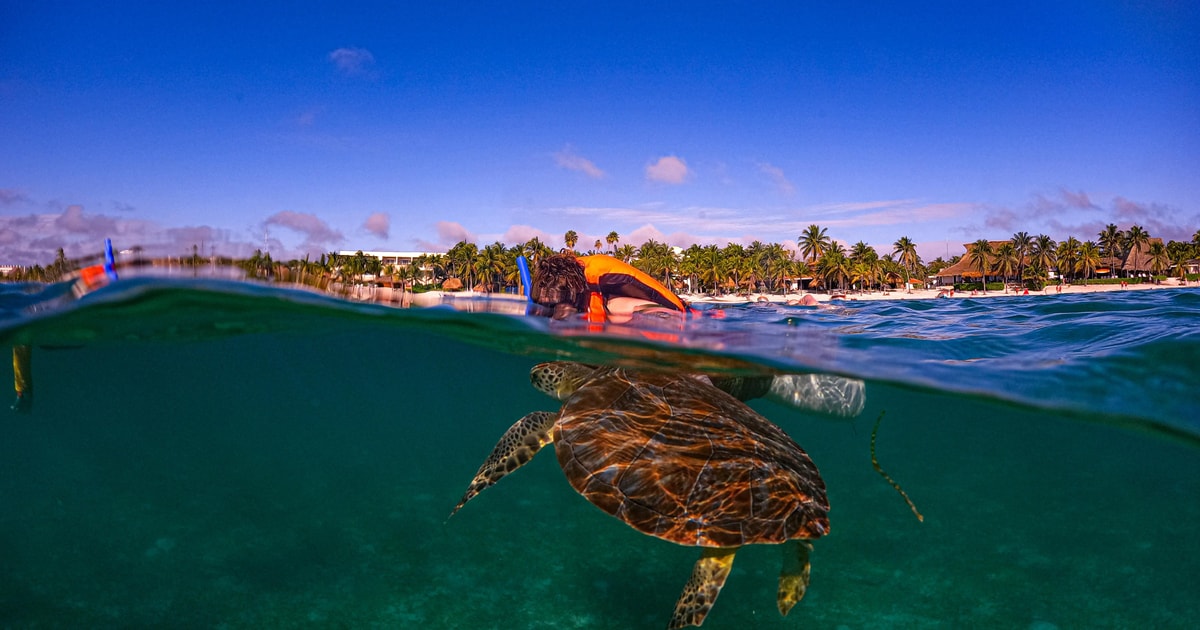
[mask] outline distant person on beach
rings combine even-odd
[[[579,257],[565,253],[546,257],[538,262],[532,280],[530,294],[534,302],[546,309],[546,313],[555,319],[564,319],[580,313],[590,322],[613,321],[619,323],[627,321],[637,313],[652,311],[685,314],[690,310],[681,299],[651,276],[618,259],[603,254]]]

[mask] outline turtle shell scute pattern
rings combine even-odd
[[[643,533],[688,546],[726,547],[820,537],[829,531],[828,504],[824,483],[811,459],[784,431],[736,399],[708,383],[687,375],[631,372],[604,367],[565,402],[554,430],[555,451],[570,484],[593,504]]]

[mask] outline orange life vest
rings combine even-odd
[[[686,313],[688,309],[675,294],[649,275],[622,261],[607,255],[599,255],[584,256],[577,259],[583,266],[590,291],[587,313],[587,320],[593,322],[601,322],[605,320],[605,301],[613,297],[627,297],[647,300],[664,307]]]

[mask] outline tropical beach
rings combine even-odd
[[[1200,612],[1194,581],[1200,573],[1200,177],[1200,2],[901,3],[552,3],[515,0],[499,3],[103,3],[5,2],[0,50],[0,348],[12,355],[10,403],[0,416],[0,628],[340,628],[594,630],[681,627],[734,630],[1194,628]]]

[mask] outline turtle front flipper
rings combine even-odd
[[[714,603],[729,574],[738,548],[703,548],[701,557],[694,566],[692,574],[676,604],[675,610],[668,627],[672,630],[689,626],[700,626]]]
[[[770,400],[793,408],[846,418],[853,418],[859,415],[865,406],[865,383],[861,380],[826,374],[807,373],[809,374],[783,374],[775,376],[766,397]]]
[[[450,515],[451,517],[470,500],[503,477],[526,463],[544,446],[553,441],[552,431],[557,413],[540,411],[528,414],[512,425],[502,436],[490,455],[480,467],[462,498]]]
[[[792,540],[782,546],[784,556],[783,567],[780,574],[777,604],[781,615],[786,616],[793,606],[803,598],[810,580],[810,566],[809,555],[812,549],[811,543],[800,540]]]

